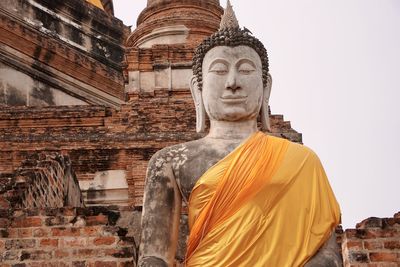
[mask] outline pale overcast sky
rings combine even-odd
[[[284,114],[286,120],[292,121],[292,127],[303,134],[303,141],[320,156],[342,210],[342,219],[344,228],[353,228],[356,223],[368,217],[389,217],[400,210],[400,101],[400,1],[396,0],[265,0],[261,1],[231,0],[233,6],[241,26],[245,26],[264,43],[270,55],[270,69],[273,79],[272,93],[270,103],[273,114]],[[136,26],[136,18],[146,5],[147,0],[114,0],[115,16],[123,20],[126,25]],[[220,0],[221,4],[225,6],[225,0]]]

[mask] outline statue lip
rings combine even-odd
[[[225,103],[238,103],[245,102],[247,100],[247,96],[237,95],[229,95],[221,97],[221,101]]]

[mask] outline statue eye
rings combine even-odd
[[[227,73],[228,72],[228,68],[225,64],[221,63],[215,63],[217,64],[213,64],[210,69],[209,72],[211,72],[215,73],[219,75],[223,75]]]
[[[255,71],[255,69],[251,64],[247,63],[243,63],[239,65],[238,70],[239,73],[247,75],[250,74]]]

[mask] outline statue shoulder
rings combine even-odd
[[[322,165],[319,157],[315,151],[309,147],[305,145],[293,142],[290,142],[288,148],[287,153],[289,153],[292,160],[306,163],[314,165]]]
[[[155,153],[151,158],[148,165],[148,175],[153,176],[151,172],[156,172],[167,167],[173,169],[177,169],[191,158],[195,156],[196,152],[200,150],[197,149],[201,146],[202,140],[195,140],[188,142],[179,144],[163,148]]]
[[[307,156],[314,158],[318,158],[318,156],[314,150],[307,146],[303,144],[296,143],[291,141],[289,141],[289,146],[290,150],[296,153],[298,153],[302,155]]]

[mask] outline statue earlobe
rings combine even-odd
[[[262,130],[265,131],[271,132],[271,128],[269,114],[269,99],[271,91],[272,83],[272,78],[270,74],[268,72],[267,80],[267,84],[264,88],[263,93],[263,99],[261,109],[261,118]]]
[[[197,77],[193,75],[190,81],[190,88],[193,100],[194,100],[196,113],[196,131],[197,133],[201,133],[205,131],[205,124],[206,114],[204,105],[202,97],[202,92],[199,88],[197,82]]]

